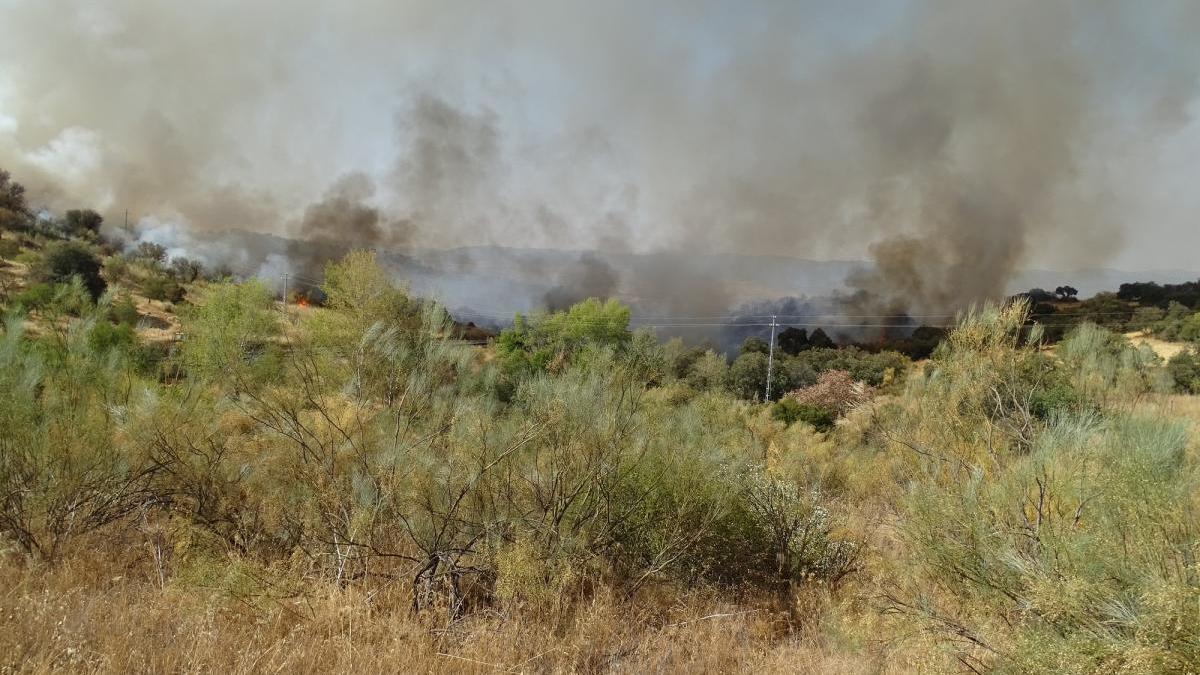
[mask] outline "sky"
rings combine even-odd
[[[819,259],[873,259],[892,276],[860,282],[861,288],[896,287],[942,302],[942,288],[978,281],[975,296],[991,294],[1016,267],[1198,268],[1200,192],[1193,187],[1200,165],[1200,6],[1195,2],[855,0],[845,2],[694,0],[579,2],[565,0],[413,1],[214,0],[196,4],[134,0],[0,0],[0,161],[47,209],[93,207],[118,220],[127,209],[136,221],[195,232],[241,229],[314,239],[359,237],[381,246],[442,248],[478,245],[631,251],[737,252]],[[330,205],[355,207],[360,219],[343,224]]]

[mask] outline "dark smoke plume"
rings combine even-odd
[[[354,248],[395,248],[404,246],[413,229],[411,221],[390,218],[369,203],[376,191],[374,183],[366,174],[353,173],[342,177],[333,184],[322,200],[306,207],[294,238],[287,247],[288,262],[296,274],[313,278],[320,278],[324,263],[339,258]]]
[[[581,255],[575,265],[570,268],[563,277],[559,279],[557,285],[543,296],[544,307],[552,312],[566,309],[576,303],[589,298],[607,299],[617,295],[619,276],[612,266],[590,253]]]

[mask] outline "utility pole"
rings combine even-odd
[[[283,287],[282,302],[282,309],[285,320],[288,316],[288,311],[287,307],[288,297],[288,280],[289,276],[287,272],[284,272],[282,276]]]
[[[765,401],[769,403],[771,396],[773,365],[773,355],[775,347],[776,316],[772,314],[770,328],[771,326],[768,360],[768,368],[766,382],[766,394]]]

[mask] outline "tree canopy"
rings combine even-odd
[[[93,300],[98,299],[106,289],[107,285],[101,274],[101,262],[86,244],[75,241],[62,241],[52,243],[46,247],[40,259],[34,266],[33,272],[36,279],[49,283],[69,283],[72,277],[78,277]]]

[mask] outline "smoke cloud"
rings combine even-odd
[[[693,1],[580,3],[537,0],[513,4],[482,2],[330,3],[302,0],[149,5],[135,0],[0,0],[0,162],[47,208],[96,207],[117,223],[127,208],[147,237],[202,259],[261,270],[283,268],[314,276],[324,260],[353,245],[405,252],[404,274],[453,259],[453,274],[486,274],[496,247],[570,250],[571,268],[550,273],[534,264],[514,271],[506,288],[513,305],[557,307],[587,295],[621,295],[659,313],[710,311],[781,293],[757,284],[755,256],[871,260],[846,279],[845,304],[867,315],[954,311],[974,301],[1000,296],[1021,266],[1188,265],[1200,238],[1192,220],[1200,201],[1193,190],[1168,189],[1196,171],[1200,9],[1185,0],[1141,4],[1086,0],[1004,3],[897,0],[846,3]],[[811,293],[794,279],[781,280],[787,296]]]
[[[580,301],[591,297],[602,298],[616,297],[618,290],[619,276],[612,266],[592,254],[584,253],[578,260],[559,280],[557,285],[546,293],[542,302],[548,310],[555,311],[563,310]]]

